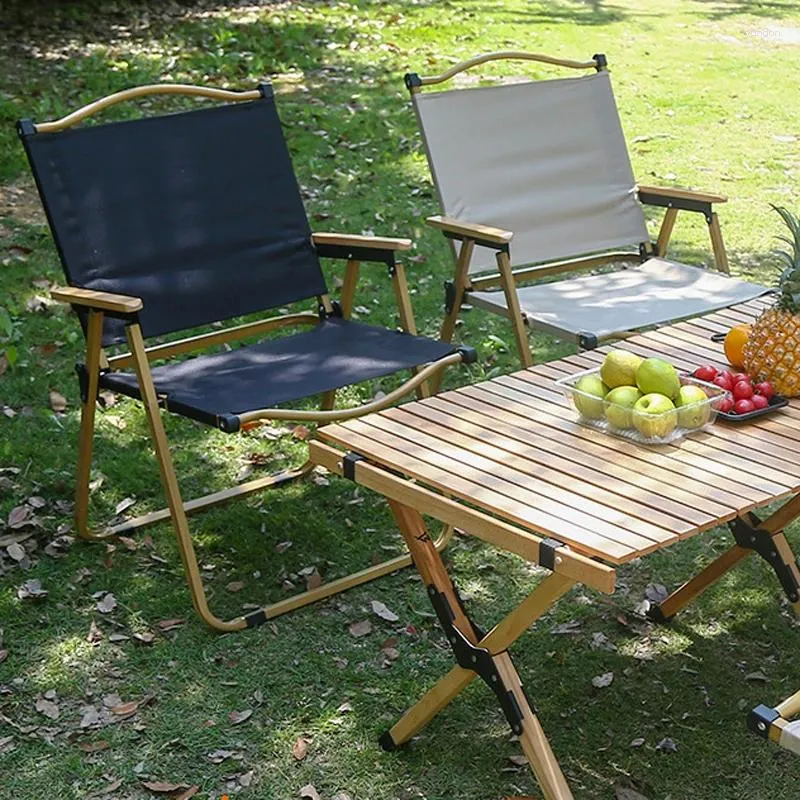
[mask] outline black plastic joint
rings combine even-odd
[[[26,137],[36,133],[36,127],[31,119],[26,118],[17,121],[17,130],[20,137]]]
[[[342,457],[343,476],[351,481],[355,481],[355,464],[360,461],[364,461],[366,459],[361,455],[354,452],[349,452]]]
[[[246,615],[244,619],[248,628],[257,627],[267,622],[267,615],[263,608]]]
[[[761,704],[751,711],[748,717],[748,730],[765,739],[768,738],[771,725],[781,716],[774,708]]]
[[[240,429],[240,420],[238,416],[234,414],[228,413],[229,414],[218,415],[217,419],[217,423],[220,430],[226,433],[237,433]]]
[[[75,366],[75,371],[77,375],[79,383],[79,390],[82,402],[87,403],[88,399],[89,380],[88,371],[83,363],[77,363]]]
[[[463,364],[472,364],[477,362],[478,358],[476,349],[472,347],[462,345],[457,348],[458,353],[461,357]]]
[[[593,55],[592,59],[595,63],[595,67],[597,71],[601,71],[607,67],[607,59],[605,54],[600,53]]]
[[[452,313],[455,304],[456,294],[456,290],[454,281],[449,280],[444,282],[445,296],[445,301],[444,306],[446,315]]]
[[[389,730],[388,730],[379,737],[379,744],[382,749],[386,752],[392,752],[398,748],[398,746],[393,739]]]
[[[263,99],[270,99],[274,97],[274,90],[272,84],[269,82],[261,82],[258,86],[258,90],[261,95]]]
[[[667,624],[671,622],[673,618],[672,616],[666,616],[663,611],[660,605],[652,604],[645,613],[646,617],[653,622],[657,624]]]
[[[563,542],[550,538],[546,538],[540,542],[539,549],[539,565],[551,571],[555,570],[555,553],[557,549],[565,546]]]
[[[596,334],[583,331],[578,333],[577,340],[578,338],[578,345],[581,350],[592,350],[598,347],[599,342]]]
[[[406,88],[410,91],[423,85],[421,79],[417,73],[406,73],[404,76],[404,81]]]

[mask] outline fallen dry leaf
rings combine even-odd
[[[48,596],[48,591],[43,589],[39,579],[30,579],[17,588],[17,597],[22,600],[27,599],[42,599]]]
[[[231,592],[236,593],[242,590],[245,586],[245,581],[232,581],[226,585],[225,589]]]
[[[320,796],[318,792],[312,784],[308,784],[300,789],[299,793],[299,797],[308,800],[320,800]]]
[[[676,752],[678,748],[678,744],[668,737],[664,737],[656,746],[656,750],[664,752]]]
[[[67,407],[67,400],[62,394],[52,389],[49,393],[49,405],[52,410],[57,413],[63,413]]]
[[[174,800],[188,800],[192,797],[196,795],[200,790],[199,785],[192,785],[183,792],[176,796],[175,796]]]
[[[302,736],[297,738],[292,747],[292,754],[295,759],[299,761],[304,759],[307,755],[309,740]]]
[[[232,757],[235,753],[234,751],[222,749],[218,749],[206,755],[206,757],[212,764],[219,764]]]
[[[26,551],[24,547],[17,542],[10,544],[6,547],[6,551],[9,557],[16,562],[22,561],[26,555]]]
[[[136,712],[144,701],[142,700],[135,700],[118,704],[110,708],[112,713],[118,716],[127,716]]]
[[[614,794],[615,800],[648,800],[648,798],[635,790],[631,788],[623,786],[614,786],[615,796]]]
[[[251,717],[254,712],[250,709],[246,709],[241,711],[233,711],[228,714],[228,718],[232,725],[238,725],[243,723]]]
[[[90,624],[90,628],[85,640],[91,644],[96,644],[102,641],[104,637],[102,630],[98,626],[93,619]]]
[[[312,590],[318,588],[322,585],[322,578],[320,574],[315,567],[311,572],[305,576],[306,580],[306,590]]]
[[[292,428],[292,436],[297,439],[302,440],[307,440],[310,435],[310,431],[306,426],[302,425],[297,425]]]
[[[512,755],[508,757],[509,762],[510,762],[516,766],[524,766],[528,764],[528,759],[523,755]]]
[[[107,591],[96,604],[96,608],[100,613],[107,614],[112,612],[117,606],[117,602],[113,594]]]
[[[594,687],[599,688],[605,688],[611,685],[613,681],[614,677],[614,672],[608,672],[601,675],[593,677],[591,682]]]
[[[95,742],[82,742],[78,744],[79,749],[89,754],[102,751],[110,748],[110,743],[105,740],[99,740]]]
[[[185,624],[185,620],[181,618],[176,618],[159,621],[157,624],[158,628],[163,632],[167,632],[175,629],[184,625]]]
[[[126,497],[115,506],[114,514],[119,515],[123,513],[137,502],[134,497]]]
[[[368,620],[364,620],[351,624],[348,629],[350,634],[355,638],[360,638],[369,634],[372,630],[372,623]]]
[[[156,794],[174,794],[178,792],[183,791],[190,787],[186,784],[179,784],[167,782],[155,781],[143,781],[142,785],[150,791]]]
[[[393,612],[382,602],[373,600],[371,603],[372,610],[377,616],[386,621],[391,622],[395,622],[399,620],[398,615]]]
[[[2,663],[7,659],[9,652],[7,649],[0,649],[0,663]]]
[[[153,633],[149,632],[138,632],[133,635],[134,640],[140,644],[148,646],[153,644],[155,637]]]
[[[27,505],[22,505],[11,509],[7,519],[7,526],[12,529],[17,529],[29,524],[33,521],[34,517],[33,509]]]
[[[59,718],[60,714],[60,710],[58,704],[52,700],[44,697],[40,697],[36,700],[35,707],[37,711],[50,719],[55,720]]]

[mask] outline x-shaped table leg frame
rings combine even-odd
[[[800,564],[795,557],[783,530],[800,516],[800,495],[796,495],[762,522],[753,514],[748,514],[730,523],[737,544],[726,551],[697,575],[675,591],[658,605],[651,608],[649,614],[654,621],[666,622],[752,552],[756,552],[764,558],[775,571],[796,613],[800,616]]]
[[[439,618],[447,634],[459,664],[427,692],[381,739],[382,747],[391,750],[405,743],[438,714],[479,674],[497,696],[547,800],[571,800],[573,796],[541,726],[534,708],[527,697],[507,649],[536,620],[576,583],[574,579],[555,573],[547,577],[522,603],[487,634],[482,634],[469,619],[439,554],[427,532],[422,516],[415,509],[390,499],[390,506]]]

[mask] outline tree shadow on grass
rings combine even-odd
[[[735,16],[755,16],[767,19],[778,19],[798,16],[798,7],[795,0],[693,0],[696,14],[717,20]]]

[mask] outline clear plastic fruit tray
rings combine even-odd
[[[630,409],[616,403],[609,402],[576,388],[576,384],[585,376],[600,376],[600,367],[573,374],[555,381],[564,393],[577,413],[580,423],[618,437],[649,445],[665,444],[677,441],[692,433],[708,429],[716,420],[718,406],[723,398],[730,395],[727,391],[713,384],[699,380],[688,374],[679,374],[681,385],[696,385],[706,393],[708,399],[657,414],[646,414],[646,425],[640,424],[644,432],[633,425],[629,427],[619,427],[608,420],[609,415],[625,422],[633,422]]]

